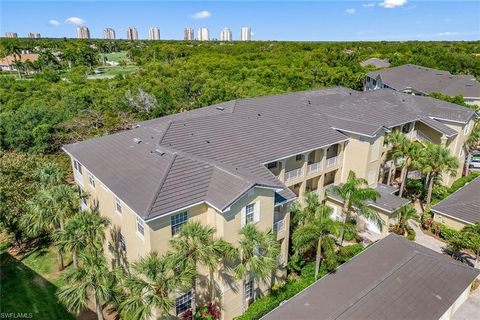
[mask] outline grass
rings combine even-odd
[[[121,52],[107,53],[106,55],[108,60],[111,61],[119,62],[123,60],[126,60],[128,51],[119,51]]]
[[[8,244],[0,243],[0,284],[1,288],[0,299],[0,311],[2,314],[7,313],[26,313],[31,315],[31,318],[38,319],[74,319],[75,317],[67,311],[65,307],[58,301],[55,294],[57,287],[61,285],[60,273],[56,271],[56,264],[55,253],[51,247],[44,245],[28,253],[15,257],[8,253]]]

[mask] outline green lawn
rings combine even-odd
[[[8,245],[3,242],[0,246],[0,284],[1,288],[0,299],[0,313],[31,313],[33,319],[74,319],[75,317],[67,311],[65,307],[58,301],[55,295],[57,288],[61,283],[58,272],[56,272],[56,263],[55,254],[51,247],[45,246],[41,247],[21,256],[14,257],[7,252]]]
[[[127,51],[122,51],[118,52],[110,53],[106,54],[108,60],[111,61],[119,62],[126,59],[127,57]]]

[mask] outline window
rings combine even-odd
[[[188,218],[188,212],[186,211],[172,216],[171,217],[171,228],[172,236],[173,236],[179,232],[181,228],[181,226],[187,222]]]
[[[253,279],[251,279],[245,283],[245,298],[247,301],[251,301],[254,297],[253,284]]]
[[[120,233],[119,234],[119,241],[120,249],[125,252],[126,250],[126,244],[124,236]]]
[[[95,188],[95,181],[94,176],[90,173],[88,173],[88,180],[91,187]]]
[[[137,228],[137,232],[143,236],[144,234],[144,222],[141,218],[137,216],[136,219]]]
[[[249,204],[246,206],[242,208],[241,217],[241,222],[242,226],[249,223],[255,223],[259,221],[260,219],[260,202],[257,201],[257,202]]]
[[[301,161],[302,159],[302,155],[296,155],[296,161]]]
[[[272,163],[268,163],[267,166],[268,169],[273,169],[277,167],[277,162],[270,162]]]
[[[122,207],[120,201],[120,199],[116,197],[115,198],[115,209],[117,213],[122,214]]]
[[[187,310],[191,308],[192,295],[191,292],[189,292],[181,296],[176,299],[176,315],[178,316]]]
[[[82,174],[82,165],[76,160],[74,160],[74,166],[75,170],[81,174]]]
[[[403,125],[402,130],[403,133],[408,133],[410,130],[411,124],[409,123],[407,123]]]
[[[250,204],[245,207],[245,218],[246,224],[248,223],[252,223],[254,220],[255,205],[254,204]]]
[[[375,86],[377,82],[375,79],[372,79],[372,84]]]

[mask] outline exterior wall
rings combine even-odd
[[[462,221],[453,218],[442,214],[437,212],[434,212],[434,218],[433,216],[434,221],[440,222],[441,223],[456,230],[460,230],[468,224]]]

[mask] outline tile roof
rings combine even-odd
[[[75,158],[141,217],[149,219],[205,201],[223,210],[250,188],[255,186],[273,188],[286,200],[295,199],[295,194],[281,182],[265,167],[266,163],[308,151],[329,146],[349,139],[342,132],[354,131],[363,135],[374,135],[384,128],[438,114],[441,118],[466,122],[474,115],[473,110],[427,97],[416,97],[391,90],[380,90],[369,92],[359,92],[339,87],[231,101],[143,122],[131,130],[64,146],[64,150]],[[159,148],[163,150],[161,154],[153,151]],[[134,138],[140,139],[142,143],[135,143]],[[231,189],[225,190],[227,182]]]
[[[478,275],[480,271],[462,264],[446,256],[417,244],[397,235],[392,234],[377,242],[354,258],[284,303],[262,318],[266,320],[297,319],[349,319],[394,320],[401,319],[436,320],[440,318],[469,286]]]
[[[388,68],[390,65],[389,61],[384,59],[374,58],[370,58],[366,60],[361,62],[360,64],[363,68],[364,67],[371,65],[374,66],[378,68]]]
[[[3,57],[5,58],[0,59],[0,65],[12,65],[14,64],[16,60],[23,62],[29,61],[34,62],[38,60],[39,59],[39,55],[38,54],[26,53],[21,53],[23,54],[15,55],[10,55]]]
[[[374,79],[380,76],[383,83],[396,90],[403,91],[401,90],[410,89],[427,94],[434,92],[438,92],[450,96],[463,95],[461,96],[476,98],[480,97],[480,82],[477,81],[474,76],[468,75],[453,75],[449,72],[411,64],[407,64],[399,66],[368,73],[368,76]]]
[[[473,224],[480,222],[480,177],[476,178],[437,204],[432,209],[432,211],[437,212],[468,223]]]

